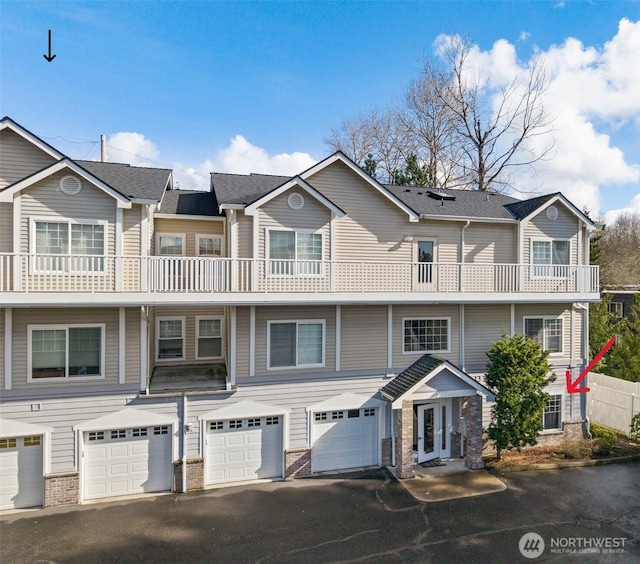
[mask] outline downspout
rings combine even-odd
[[[182,467],[182,493],[187,493],[187,454],[186,439],[188,430],[187,417],[187,395],[186,393],[181,397],[183,398],[182,413],[183,417],[182,420]]]

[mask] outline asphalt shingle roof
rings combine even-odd
[[[406,369],[394,378],[381,389],[381,392],[387,397],[394,401],[400,397],[418,383],[431,372],[446,362],[446,361],[426,353]]]
[[[176,190],[167,190],[164,195],[161,205],[160,212],[168,214],[210,216],[217,216],[221,215],[216,201],[215,195],[210,192],[198,191]]]
[[[421,215],[435,215],[484,218],[491,219],[513,219],[512,215],[505,209],[506,205],[520,201],[512,197],[502,194],[490,192],[473,190],[454,190],[450,189],[440,190],[410,186],[384,185],[389,191]]]
[[[242,175],[238,174],[216,173],[211,173],[211,181],[219,204],[233,204],[248,205],[288,181],[291,177],[283,176],[259,174]]]
[[[75,160],[78,165],[116,190],[131,199],[140,199],[156,201],[160,201],[171,175],[171,169],[137,167],[126,164],[93,161]]]
[[[521,201],[517,201],[506,206],[507,210],[517,219],[522,219],[528,216],[539,208],[551,199],[558,195],[560,193],[553,193]]]

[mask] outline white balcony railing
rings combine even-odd
[[[364,293],[368,292],[465,293],[569,293],[594,294],[599,292],[599,271],[597,266],[550,266],[507,264],[374,262],[370,261],[300,261],[190,257],[88,256],[34,255],[0,253],[0,292],[112,292],[141,293],[176,292],[203,293],[234,292],[288,293],[305,292],[339,292]]]

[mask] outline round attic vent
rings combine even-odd
[[[558,217],[558,209],[554,206],[549,206],[546,211],[546,215],[549,220],[556,220]]]
[[[304,198],[301,194],[295,192],[290,194],[287,200],[289,207],[294,210],[299,210],[303,208],[305,203]]]
[[[76,195],[81,191],[82,187],[82,183],[77,177],[68,175],[61,178],[59,184],[60,190],[64,193],[68,195]]]

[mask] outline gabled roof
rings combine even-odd
[[[386,185],[387,189],[408,205],[423,217],[438,218],[446,218],[450,217],[504,220],[514,222],[514,217],[507,211],[506,206],[520,201],[512,197],[498,193],[485,191],[454,189],[433,189],[411,186]]]
[[[66,156],[50,145],[17,123],[7,116],[5,116],[0,121],[0,130],[9,129],[37,147],[50,156],[57,160],[66,158]]]
[[[218,173],[211,172],[211,184],[219,205],[249,205],[261,197],[288,181],[292,177],[284,176],[257,174],[244,175],[240,174]]]
[[[581,211],[560,192],[549,194],[526,200],[513,203],[506,206],[507,210],[517,219],[522,222],[528,220],[535,215],[557,202],[561,202],[570,211],[581,220],[588,225],[590,229],[595,229],[596,225],[588,216]]]
[[[167,190],[161,202],[159,212],[162,214],[185,215],[203,216],[216,217],[222,215],[216,201],[215,195],[210,192],[183,190]]]
[[[119,411],[108,414],[73,426],[74,430],[84,431],[103,430],[103,429],[133,427],[169,425],[174,425],[174,434],[177,429],[177,418],[158,413],[145,409],[140,409],[132,407],[126,407]]]
[[[446,370],[455,377],[459,378],[464,383],[466,388],[473,389],[487,396],[488,401],[494,401],[494,395],[492,391],[485,387],[463,371],[448,361],[426,353],[405,370],[395,377],[380,390],[382,396],[393,403],[394,409],[406,396],[409,400],[412,393],[439,374]]]
[[[57,172],[68,169],[96,186],[118,201],[117,206],[121,208],[131,208],[131,203],[130,199],[83,168],[70,159],[65,158],[56,162],[0,190],[0,202],[11,202],[14,194],[35,183]]]
[[[287,408],[244,400],[235,404],[225,405],[217,409],[212,410],[199,416],[198,420],[221,419],[229,419],[249,417],[261,417],[282,415],[290,413],[291,409]]]
[[[172,171],[169,169],[141,167],[118,163],[76,160],[81,167],[113,188],[130,199],[154,202],[160,202],[166,188],[170,187],[172,179]]]
[[[333,212],[339,219],[346,215],[344,211],[323,195],[307,182],[299,176],[295,176],[283,184],[262,197],[256,200],[245,208],[246,215],[254,215],[257,208],[297,185],[299,187]]]

